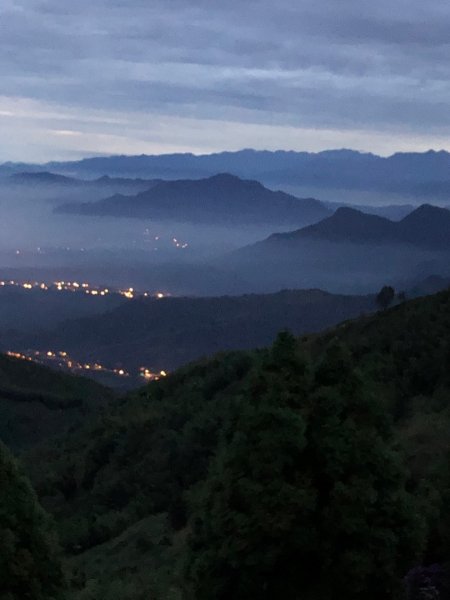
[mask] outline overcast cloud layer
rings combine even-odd
[[[0,0],[0,160],[46,160],[100,153],[155,153],[175,151],[207,152],[245,147],[314,150],[345,146],[387,154],[399,150],[450,149],[450,2],[444,0],[306,0],[134,0]]]

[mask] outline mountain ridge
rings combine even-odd
[[[320,239],[334,242],[367,243],[405,243],[437,249],[450,249],[450,210],[428,204],[423,204],[404,217],[399,221],[393,221],[377,215],[368,214],[351,207],[339,207],[334,214],[317,223],[289,233],[278,233],[271,236],[264,242],[291,242],[302,239]]]
[[[301,199],[282,191],[272,191],[256,180],[243,179],[229,173],[219,173],[207,178],[197,179],[184,179],[160,182],[150,189],[133,196],[124,196],[120,194],[92,203],[73,203],[60,206],[55,211],[59,213],[124,217],[168,219],[199,222],[228,220],[249,223],[261,222],[290,223],[294,220],[301,223],[312,223],[332,212],[318,200],[311,198]]]
[[[403,193],[421,197],[450,199],[449,175],[450,171],[450,153],[444,150],[421,152],[400,152],[387,156],[380,156],[373,153],[345,149],[337,150],[325,150],[317,153],[280,150],[275,151],[244,149],[237,151],[227,151],[208,154],[178,153],[155,155],[121,155],[85,158],[78,161],[60,162],[55,161],[41,165],[27,165],[23,163],[4,163],[0,168],[4,173],[20,170],[50,170],[69,175],[84,173],[93,176],[111,175],[173,179],[206,177],[222,171],[229,171],[242,177],[260,179],[264,183],[306,185],[347,189],[376,190],[384,192]]]

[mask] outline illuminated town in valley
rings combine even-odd
[[[105,296],[109,294],[118,294],[128,299],[143,297],[151,297],[161,299],[171,295],[165,292],[159,291],[152,292],[146,291],[139,291],[132,287],[126,288],[116,288],[93,285],[85,282],[81,283],[74,281],[55,281],[50,283],[33,281],[0,280],[0,287],[10,287],[21,288],[25,290],[63,291],[83,293],[93,296]]]
[[[167,376],[167,372],[163,370],[156,372],[146,367],[140,367],[138,373],[132,373],[122,368],[110,368],[96,361],[92,362],[81,362],[69,356],[68,352],[62,351],[40,351],[30,350],[21,352],[7,351],[6,354],[10,357],[22,360],[30,361],[49,366],[69,371],[76,374],[83,374],[88,375],[99,372],[120,377],[140,377],[148,381],[155,381]]]
[[[92,377],[101,376],[108,376],[120,378],[128,378],[130,382],[142,379],[146,381],[155,381],[168,374],[164,371],[156,371],[146,366],[141,366],[137,372],[130,372],[121,366],[107,366],[97,361],[89,361],[85,362],[71,357],[65,350],[42,350],[30,349],[17,351],[9,349],[6,354],[17,359],[32,361],[76,374],[81,374]],[[151,298],[160,300],[171,295],[167,292],[138,290],[132,287],[118,288],[95,285],[85,282],[59,280],[51,282],[2,279],[0,283],[0,289],[17,289],[46,293],[69,292],[101,298],[109,295],[119,295],[126,299]]]

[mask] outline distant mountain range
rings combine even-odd
[[[416,280],[435,274],[445,277],[450,276],[450,210],[428,205],[423,205],[399,221],[394,221],[346,207],[340,208],[332,215],[315,224],[291,232],[274,234],[262,241],[249,245],[231,253],[217,261],[217,267],[234,272],[239,281],[246,281],[247,289],[262,291],[286,288],[322,288],[333,292],[366,293],[383,285]]]
[[[21,171],[51,171],[66,175],[90,178],[102,176],[175,179],[186,178],[204,178],[220,172],[229,172],[244,178],[258,179],[266,184],[275,185],[283,184],[357,190],[371,190],[407,194],[420,198],[437,199],[450,202],[450,153],[443,151],[430,151],[422,153],[398,153],[385,157],[349,150],[332,150],[316,153],[285,151],[259,151],[248,149],[235,152],[224,152],[206,155],[181,154],[97,157],[69,162],[54,162],[43,165],[28,165],[21,163],[7,163],[0,166],[0,173],[8,174]]]
[[[403,218],[414,210],[418,206],[411,204],[393,204],[383,205],[357,204],[338,202],[324,202],[324,204],[334,212],[339,208],[344,207],[352,208],[368,214],[378,215],[394,221],[397,221]]]
[[[142,218],[160,220],[167,219],[179,221],[204,223],[219,222],[235,222],[241,224],[271,223],[275,224],[306,224],[313,223],[331,214],[331,210],[319,201],[311,198],[301,199],[281,191],[269,190],[257,181],[245,180],[231,174],[219,174],[208,178],[197,180],[181,180],[161,182],[150,189],[134,196],[117,195],[96,202],[84,203],[71,203],[57,207],[56,212],[89,215]]]
[[[419,207],[397,222],[379,216],[367,214],[349,207],[341,207],[331,216],[315,224],[290,233],[275,234],[268,239],[268,243],[294,243],[299,240],[312,239],[339,242],[363,244],[379,244],[402,243],[437,250],[450,250],[450,210],[425,204]]]
[[[0,177],[0,189],[5,188],[29,188],[37,190],[48,189],[55,191],[72,191],[76,190],[81,192],[93,190],[97,190],[104,193],[110,193],[116,190],[122,190],[126,193],[137,193],[141,191],[149,189],[160,182],[160,180],[134,178],[112,177],[106,175],[93,179],[83,179],[51,172],[49,171],[34,171],[26,172],[19,172]]]

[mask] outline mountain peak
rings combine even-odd
[[[243,179],[227,172],[221,172],[215,175],[201,179],[184,179],[160,182],[153,187],[134,196],[125,197],[118,195],[96,202],[64,205],[55,209],[60,212],[90,215],[162,219],[171,219],[183,222],[211,223],[224,222],[245,224],[268,223],[277,226],[295,223],[299,226],[315,222],[330,214],[330,210],[317,200],[310,198],[301,199],[284,192],[271,190],[255,180]]]
[[[246,181],[238,176],[227,172],[223,172],[215,174],[202,181],[207,181],[217,183],[241,183]]]
[[[13,174],[8,177],[8,180],[13,183],[27,183],[50,184],[74,184],[79,182],[76,179],[63,175],[53,173],[49,171],[34,172],[30,172],[21,172]]]
[[[437,249],[450,249],[450,210],[427,204],[423,204],[413,211],[399,222],[392,221],[384,217],[366,213],[351,207],[341,207],[331,216],[317,223],[291,233],[279,234],[271,237],[278,240],[320,239],[324,241],[338,242],[342,243],[405,244]]]
[[[226,185],[241,186],[251,186],[259,188],[264,190],[264,186],[258,181],[240,177],[234,174],[226,172],[222,172],[209,177],[205,179],[199,181],[199,183],[205,182],[212,183],[218,185]]]
[[[450,212],[448,209],[440,207],[426,203],[424,203],[414,210],[402,220],[411,220],[418,217],[423,218],[438,218],[450,219]]]

